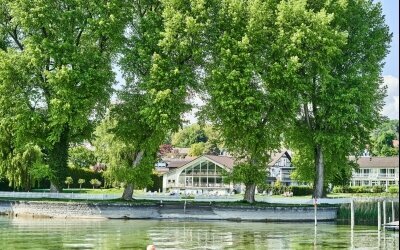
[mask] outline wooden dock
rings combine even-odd
[[[387,230],[399,231],[399,221],[394,221],[396,222],[392,222],[384,224],[383,227]]]

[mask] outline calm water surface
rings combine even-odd
[[[376,227],[366,226],[357,226],[352,233],[349,225],[337,225],[333,223],[320,223],[315,231],[314,223],[262,223],[211,221],[179,221],[171,220],[167,221],[149,220],[90,220],[36,219],[11,218],[0,216],[0,250],[11,249],[145,249],[147,245],[152,243],[157,246],[157,250],[162,249],[308,249],[399,249],[399,232],[377,232]]]

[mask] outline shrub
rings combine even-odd
[[[91,178],[90,183],[93,187],[94,190],[95,186],[98,187],[102,184],[101,183],[98,179],[92,179]]]
[[[342,186],[335,186],[333,189],[333,193],[344,193],[344,187]]]
[[[82,179],[86,180],[97,179],[101,181],[103,180],[102,173],[97,173],[90,169],[84,168],[68,168],[67,172],[68,176],[70,176],[75,180]],[[76,188],[80,187],[85,188],[90,188],[91,186],[90,182],[85,182],[81,184],[83,185],[78,185],[81,183],[72,184],[71,187],[76,187]]]
[[[283,187],[281,182],[280,181],[276,181],[274,184],[274,185],[272,189],[273,194],[276,195],[282,194],[284,191],[284,187]]]
[[[388,192],[392,194],[393,194],[399,193],[399,186],[391,186],[388,188]]]
[[[309,186],[292,186],[292,188],[293,196],[297,196],[312,195],[313,193],[313,188]]]
[[[83,184],[87,181],[84,179],[79,179],[78,182],[80,186],[80,190],[82,188],[82,184]]]
[[[371,189],[370,187],[366,186],[351,186],[353,187],[349,187],[347,191],[349,193],[369,193]]]
[[[69,176],[67,178],[66,176],[65,184],[67,184],[69,190],[71,184],[73,184],[73,178]]]
[[[372,188],[372,192],[375,193],[381,193],[385,191],[385,187],[381,186],[373,186]]]

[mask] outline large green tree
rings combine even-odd
[[[238,1],[213,1],[214,8],[209,17],[212,24],[209,30],[209,36],[207,50],[207,56],[204,61],[205,75],[205,86],[208,96],[204,110],[205,115],[210,119],[223,138],[225,146],[238,160],[230,178],[235,182],[244,183],[246,187],[244,199],[249,202],[254,202],[255,186],[265,181],[266,175],[266,166],[272,151],[280,148],[281,144],[280,136],[285,127],[287,115],[284,110],[290,110],[288,101],[283,90],[269,70],[274,55],[273,38],[276,31],[274,23],[275,19],[276,5],[275,1],[246,0],[248,1],[236,0]]]
[[[201,17],[206,13],[204,4],[202,0],[184,1],[162,0],[136,1],[124,48],[121,52],[122,56],[120,65],[124,73],[126,84],[118,95],[119,102],[114,105],[111,111],[111,117],[117,122],[113,132],[118,140],[126,147],[125,165],[115,166],[116,174],[122,166],[125,172],[124,180],[127,184],[123,194],[123,199],[131,199],[134,187],[141,177],[149,176],[153,169],[159,147],[171,131],[177,131],[182,122],[182,114],[190,108],[187,100],[191,90],[195,88],[197,76],[196,71],[196,60],[201,57],[199,42],[202,34],[203,24]]]
[[[370,149],[372,154],[378,156],[390,156],[399,155],[399,148],[393,145],[393,140],[399,140],[398,132],[399,124],[399,120],[386,120],[375,129],[371,134],[371,145]]]
[[[379,113],[382,107],[385,90],[381,85],[382,81],[381,76],[382,62],[387,53],[391,36],[382,14],[381,5],[370,0],[326,1],[289,0],[281,2],[278,7],[277,25],[279,29],[279,35],[277,41],[281,44],[280,53],[282,59],[279,65],[283,69],[290,63],[294,63],[296,69],[286,82],[290,87],[289,95],[296,104],[297,110],[294,117],[293,125],[286,137],[288,143],[297,153],[294,158],[298,175],[307,176],[313,180],[314,188],[313,196],[317,198],[325,196],[324,187],[335,179],[343,171],[343,167],[351,167],[347,157],[363,150],[368,141],[370,131],[376,126],[380,119]]]
[[[0,116],[0,122],[3,126],[1,138],[6,133],[12,137],[10,148],[16,150],[32,141],[40,147],[51,170],[51,190],[61,190],[67,166],[69,142],[79,141],[88,136],[95,118],[102,110],[109,99],[114,78],[111,67],[112,52],[124,28],[124,9],[125,1],[117,0],[66,0],[62,1],[28,0],[5,1],[0,0],[0,103],[0,112],[8,115]],[[8,155],[2,155],[2,160],[14,154],[9,151]]]

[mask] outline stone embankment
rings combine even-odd
[[[260,207],[238,206],[225,206],[213,205],[207,206],[203,205],[165,204],[151,205],[87,203],[69,202],[49,202],[27,201],[0,201],[0,214],[18,217],[24,216],[38,218],[82,218],[105,219],[188,219],[211,220],[275,221],[314,221],[314,207]],[[318,207],[317,218],[320,221],[326,221],[335,220],[337,216],[337,208],[333,207]]]

